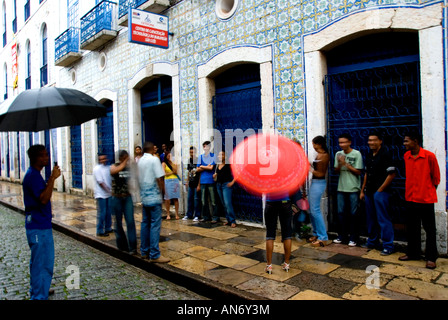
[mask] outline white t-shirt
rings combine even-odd
[[[159,178],[164,176],[165,174],[160,161],[159,158],[147,153],[145,153],[140,159],[137,164],[138,168],[138,177],[140,188],[140,192],[142,204],[146,206],[151,206],[158,205],[162,203],[162,197],[156,180]]]
[[[95,181],[94,195],[95,199],[99,198],[103,198],[103,199],[111,197],[111,192],[106,192],[100,185],[100,183],[104,183],[111,191],[112,184],[112,180],[110,172],[110,167],[109,165],[105,165],[97,164],[93,170],[93,174]]]

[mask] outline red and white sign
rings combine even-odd
[[[13,83],[13,88],[17,88],[18,84],[18,68],[17,49],[17,45],[15,42],[12,46],[11,50],[12,58],[12,76],[14,80]]]
[[[135,9],[130,9],[128,22],[129,36],[129,41],[136,43],[166,48],[168,48],[169,22],[168,17],[153,13]]]

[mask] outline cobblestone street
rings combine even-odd
[[[55,291],[54,295],[50,296],[50,300],[186,300],[206,299],[190,291],[137,268],[58,232],[53,230],[55,246],[55,267],[52,287]],[[23,226],[24,216],[18,213],[2,207],[0,213],[0,300],[29,300],[29,261],[30,251],[27,243],[24,225]],[[70,266],[79,267],[79,289],[69,289],[66,284],[67,279],[71,277]],[[69,287],[75,285],[75,282],[68,280]]]

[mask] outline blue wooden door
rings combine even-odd
[[[225,140],[225,129],[232,129],[234,130],[239,129],[243,132],[249,133],[248,129],[253,129],[255,133],[262,128],[261,105],[261,86],[259,68],[259,64],[253,64],[249,65],[242,65],[229,69],[215,78],[216,94],[213,101],[214,128],[222,133],[223,144],[222,151],[230,148],[225,143],[231,143],[232,151],[240,137],[236,137],[231,141]],[[245,191],[242,186],[235,184],[233,191],[233,195],[232,200],[235,212],[238,219],[260,223],[263,221],[262,202],[260,197],[254,196]],[[230,153],[226,155],[230,158]]]
[[[107,108],[107,116],[98,119],[97,122],[98,147],[98,153],[106,154],[108,158],[110,164],[115,163],[114,142],[114,138],[113,115],[113,110],[112,101],[109,100],[104,104]]]
[[[395,230],[395,240],[404,240],[405,213],[404,200],[405,176],[403,157],[404,152],[403,141],[405,133],[412,128],[421,131],[420,90],[418,43],[417,34],[384,34],[365,37],[350,43],[334,52],[330,52],[329,56],[334,55],[329,61],[328,74],[325,78],[328,134],[332,168],[335,153],[340,150],[338,143],[338,136],[343,133],[348,133],[353,137],[352,148],[360,151],[364,159],[370,150],[367,144],[369,132],[376,130],[384,136],[382,146],[390,152],[398,170],[397,175],[392,184],[393,192],[390,211]],[[337,209],[336,197],[338,178],[334,171],[330,169],[329,180],[329,221],[330,229],[335,230],[337,222]],[[360,204],[360,221],[361,231],[366,235],[363,203]]]
[[[82,189],[83,185],[82,184],[82,176],[83,172],[82,163],[82,155],[81,132],[81,126],[80,125],[76,126],[71,126],[71,155],[72,177],[72,187]]]
[[[168,76],[164,76],[151,81],[141,89],[142,124],[144,141],[151,141],[159,148],[159,152],[161,152],[161,145],[165,143],[168,147],[171,143],[170,138],[173,131],[172,91],[172,78]]]

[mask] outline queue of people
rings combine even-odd
[[[157,147],[151,142],[146,142],[143,147],[136,146],[134,162],[126,150],[120,150],[117,162],[109,166],[107,156],[103,154],[98,155],[98,164],[93,171],[95,182],[94,196],[97,202],[97,236],[104,237],[114,231],[118,249],[137,255],[137,239],[134,215],[133,185],[130,178],[134,169],[138,173],[136,186],[140,190],[138,199],[142,205],[141,239],[140,250],[142,258],[158,263],[166,263],[171,260],[162,256],[159,247],[163,202],[169,218],[169,204],[174,200],[176,220],[179,218],[178,203],[180,196],[180,178],[169,148],[164,147],[162,156],[157,155]],[[391,255],[394,251],[394,233],[389,204],[391,193],[391,184],[397,172],[390,155],[382,145],[383,137],[377,132],[370,132],[367,143],[371,151],[366,156],[364,165],[361,153],[351,147],[352,137],[347,134],[340,135],[338,139],[341,150],[336,153],[333,169],[339,174],[337,193],[338,236],[333,242],[338,244],[359,245],[359,227],[358,206],[360,201],[365,201],[368,238],[364,247],[370,249],[381,249],[381,255]],[[48,152],[43,145],[32,145],[27,152],[30,159],[30,165],[22,184],[26,218],[25,222],[26,234],[31,251],[30,266],[31,299],[48,299],[54,266],[54,247],[51,221],[52,217],[51,198],[55,180],[61,175],[59,167],[55,165],[48,181],[44,181],[40,172],[49,162]],[[421,135],[411,131],[404,138],[405,153],[404,160],[406,177],[405,188],[408,244],[406,254],[398,258],[403,261],[421,260],[421,224],[426,232],[426,268],[435,269],[438,256],[434,205],[437,201],[436,190],[440,182],[440,171],[435,154],[421,147]],[[188,209],[183,220],[208,221],[219,223],[218,196],[225,210],[227,225],[236,228],[235,214],[232,203],[232,190],[235,183],[225,152],[220,152],[217,161],[210,149],[210,141],[204,141],[203,146],[204,153],[197,157],[195,148],[191,147],[186,186],[188,190]],[[313,236],[308,239],[312,246],[322,247],[330,244],[321,207],[321,199],[326,187],[327,172],[330,167],[330,157],[325,138],[317,135],[312,142],[317,154],[309,169],[312,176],[309,191],[309,205]],[[286,194],[282,197],[272,198],[267,194],[264,215],[266,226],[266,273],[272,273],[272,256],[278,220],[280,220],[281,234],[284,250],[283,270],[289,272],[290,264],[293,216],[292,195]],[[123,216],[126,223],[126,234],[123,228]],[[112,229],[112,216],[114,220],[114,229]]]
[[[367,242],[361,246],[368,249],[379,249],[384,256],[394,253],[394,231],[390,213],[391,184],[396,175],[396,169],[390,153],[382,146],[383,138],[379,132],[371,132],[368,136],[367,144],[370,150],[364,161],[361,152],[352,148],[352,137],[348,134],[341,134],[338,138],[340,150],[335,155],[333,169],[339,175],[337,189],[337,238],[333,240],[329,239],[325,220],[321,208],[321,200],[327,186],[327,174],[330,167],[330,156],[325,137],[317,136],[311,141],[317,155],[310,165],[309,209],[312,234],[307,240],[314,247],[324,247],[332,243],[345,244],[351,247],[359,245],[360,222],[359,211],[360,200],[365,202],[367,236]],[[434,154],[420,147],[421,138],[418,134],[410,133],[405,137],[404,144],[407,151],[404,156],[406,171],[406,202],[408,210],[408,253],[399,259],[404,261],[409,260],[420,259],[420,235],[419,228],[421,221],[427,234],[426,247],[427,267],[433,269],[436,265],[437,253],[434,205],[437,200],[435,189],[440,182],[440,172]],[[198,158],[196,148],[191,147],[186,186],[188,190],[187,212],[183,220],[189,220],[216,223],[220,222],[219,205],[224,208],[226,220],[225,225],[236,228],[236,220],[232,202],[232,190],[235,183],[225,152],[220,152],[217,157],[211,151],[211,142],[206,140],[203,144],[203,153]],[[267,264],[265,272],[272,273],[271,259],[278,219],[280,223],[285,253],[285,260],[282,266],[285,271],[289,271],[290,242],[293,232],[293,208],[297,208],[293,195],[285,195],[284,199],[270,199],[267,194],[264,216],[267,230],[266,239]],[[178,168],[171,160],[170,149],[163,145],[162,166],[164,173],[164,195],[166,210],[170,219],[169,210],[170,202],[174,201],[176,219],[179,219],[178,208],[178,198],[180,197]],[[104,209],[104,203],[110,183],[104,178],[98,177],[98,235],[102,236],[108,232],[109,221],[108,214]],[[104,165],[104,159],[100,156],[98,166]],[[93,171],[102,172],[99,168]],[[306,192],[302,195],[306,200]]]

